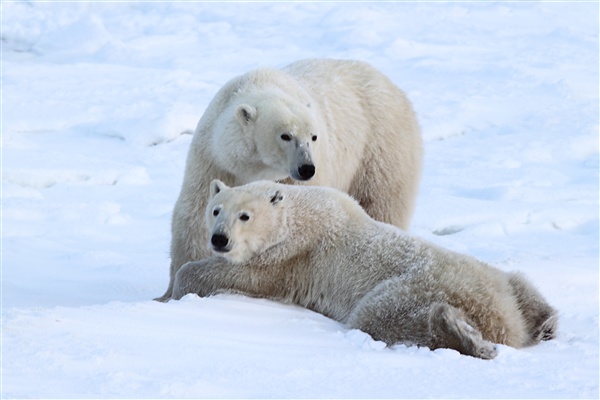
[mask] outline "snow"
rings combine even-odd
[[[305,3],[147,2],[62,2],[2,1],[2,398],[385,398],[599,398],[599,285],[598,2],[591,2]],[[425,139],[426,158],[422,184],[411,232],[442,246],[478,257],[504,270],[522,270],[561,313],[558,338],[521,351],[500,345],[499,356],[491,362],[463,356],[454,351],[400,346],[388,348],[359,332],[305,309],[232,294],[202,299],[192,295],[164,304],[150,300],[163,293],[168,282],[170,215],[180,188],[191,131],[218,88],[229,79],[258,66],[280,67],[307,57],[353,58],[369,61],[405,90],[415,106]]]

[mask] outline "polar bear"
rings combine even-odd
[[[284,185],[268,181],[260,181],[233,188],[214,180],[206,212],[206,219],[210,234],[210,245],[216,255],[184,265],[176,275],[173,298],[178,299],[188,293],[207,296],[221,292],[234,292],[300,305],[365,332],[389,345],[400,343],[435,348],[450,348],[471,356],[487,359],[495,357],[497,343],[519,348],[554,338],[557,327],[557,313],[521,273],[506,273],[468,256],[449,251],[409,235],[396,227],[376,221],[367,215],[356,201],[346,194],[332,188]]]
[[[172,223],[170,282],[165,294],[156,300],[167,301],[170,297],[175,273],[185,262],[202,259],[210,254],[205,244],[207,240],[203,217],[211,180],[216,179],[235,186],[258,180],[284,181],[291,183],[333,187],[351,194],[373,218],[407,230],[413,211],[422,169],[422,139],[413,108],[404,93],[387,78],[367,63],[355,61],[323,59],[298,61],[282,69],[258,69],[233,79],[220,89],[199,121],[189,150],[182,188],[174,209]]]

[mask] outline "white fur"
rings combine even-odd
[[[556,312],[522,275],[503,272],[468,256],[449,251],[409,235],[394,226],[375,221],[366,214],[356,201],[340,191],[326,187],[293,186],[264,181],[231,188],[216,180],[207,209],[207,219],[210,235],[224,235],[232,243],[226,251],[200,261],[187,263],[176,275],[173,297],[178,298],[190,292],[205,296],[224,291],[234,291],[257,297],[264,297],[304,306],[365,332],[391,345],[397,343],[415,344],[432,348],[449,347],[476,357],[493,358],[496,353],[494,343],[523,347],[554,337],[557,323]],[[240,214],[251,214],[251,219],[240,221]],[[216,217],[211,214],[217,208],[220,214]]]
[[[170,281],[167,291],[158,301],[170,298],[175,273],[187,261],[200,259],[209,255],[204,224],[204,212],[210,181],[217,179],[234,186],[262,179],[333,187],[351,194],[373,218],[407,229],[412,215],[422,169],[422,145],[419,128],[411,104],[401,90],[375,69],[363,62],[335,60],[307,60],[294,63],[283,69],[259,69],[232,79],[221,88],[207,108],[198,125],[189,151],[183,185],[173,213],[172,229]],[[301,166],[316,168],[313,177],[307,181],[301,173]]]

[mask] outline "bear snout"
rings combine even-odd
[[[216,251],[221,252],[228,252],[230,249],[226,247],[229,243],[229,240],[227,236],[223,234],[213,234],[211,238],[211,244],[213,245],[213,249]]]
[[[298,175],[301,181],[302,180],[307,180],[311,179],[314,175],[316,170],[314,165],[310,164],[302,164],[298,169]]]

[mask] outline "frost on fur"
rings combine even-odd
[[[237,187],[228,187],[218,182],[213,183],[221,189],[209,201],[207,208],[209,234],[227,237],[227,249],[213,242],[214,256],[186,264],[176,275],[173,297],[177,299],[188,293],[196,293],[202,296],[229,291],[296,304],[311,309],[366,333],[388,345],[399,343],[435,348],[450,348],[478,358],[489,359],[496,357],[496,343],[519,348],[554,338],[557,327],[557,313],[521,274],[503,272],[471,257],[446,250],[407,234],[398,228],[378,222],[369,217],[354,199],[342,192],[330,188],[284,185],[266,181],[260,181]],[[252,215],[248,220],[240,220],[240,215]],[[218,208],[219,213],[213,215],[210,211]]]

